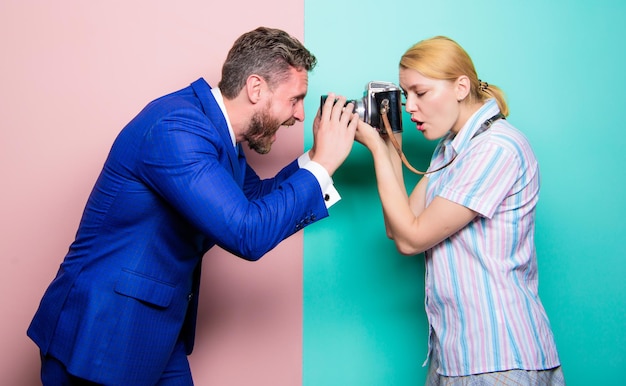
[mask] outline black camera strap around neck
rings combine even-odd
[[[430,174],[441,170],[450,165],[455,159],[456,155],[446,164],[434,170],[423,172],[416,169],[410,164],[403,152],[392,131],[387,115],[389,108],[389,103],[387,100],[383,100],[381,104],[380,114],[382,115],[386,133],[391,140],[393,145],[405,166],[411,171],[416,174],[423,175]],[[505,119],[505,116],[500,112],[497,114],[483,122],[478,130],[472,137],[473,138],[490,128],[494,122],[500,119]]]

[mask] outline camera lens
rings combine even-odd
[[[360,120],[366,121],[366,112],[365,99],[361,99],[359,100],[353,100],[351,101],[355,104],[354,107],[354,112],[359,114],[358,115]]]

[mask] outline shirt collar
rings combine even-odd
[[[445,146],[451,146],[456,154],[458,154],[468,147],[472,138],[477,134],[478,130],[482,127],[483,123],[498,113],[500,112],[496,101],[494,98],[490,98],[484,103],[482,107],[471,116],[457,134],[450,133],[443,139]]]
[[[225,118],[229,131],[232,142],[234,147],[236,147],[236,140],[234,132],[227,112],[225,106],[224,102],[223,97],[219,88],[215,87],[210,89]]]

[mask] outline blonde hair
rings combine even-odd
[[[402,57],[399,64],[401,68],[414,70],[429,78],[453,81],[464,74],[470,81],[469,103],[483,102],[490,98],[495,98],[501,112],[504,116],[508,116],[509,112],[504,93],[500,88],[482,81],[478,77],[473,62],[465,50],[456,42],[446,36],[436,36],[417,43],[408,49]]]

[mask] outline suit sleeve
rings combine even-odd
[[[252,168],[246,163],[246,169],[243,190],[246,197],[250,200],[261,198],[266,195],[279,188],[280,185],[298,171],[299,167],[296,160],[283,168],[277,175],[272,178],[262,180]]]
[[[256,260],[273,248],[281,241],[307,225],[328,216],[320,188],[314,176],[307,170],[298,168],[297,164],[291,163],[271,181],[261,182],[257,174],[246,169],[245,192],[233,178],[233,166],[229,163],[226,146],[221,139],[217,131],[199,111],[188,109],[171,112],[152,127],[146,135],[140,148],[142,162],[140,168],[141,177],[176,211],[222,248],[241,257],[251,260]]]

